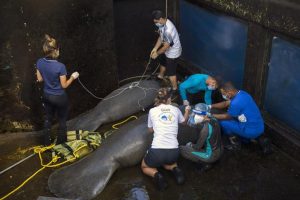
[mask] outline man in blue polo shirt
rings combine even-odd
[[[230,136],[230,142],[234,144],[234,136],[239,136],[239,137],[251,140],[252,139],[256,139],[263,134],[264,130],[264,122],[259,109],[256,104],[252,97],[246,92],[241,90],[237,90],[233,85],[233,84],[228,82],[221,87],[221,92],[223,97],[226,101],[211,105],[211,108],[220,109],[228,108],[227,112],[223,114],[212,114],[215,118],[219,119],[223,134]]]

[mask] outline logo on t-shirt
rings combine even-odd
[[[172,124],[174,122],[175,118],[175,117],[172,113],[168,112],[163,112],[165,113],[161,113],[159,116],[159,121],[163,123],[164,124]]]

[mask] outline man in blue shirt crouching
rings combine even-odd
[[[223,134],[228,135],[231,143],[231,148],[234,148],[238,137],[248,140],[257,139],[262,147],[264,152],[266,151],[270,151],[270,142],[266,138],[260,137],[264,132],[264,122],[259,109],[256,104],[252,97],[246,92],[241,90],[237,90],[232,83],[228,82],[220,87],[223,98],[225,99],[225,101],[211,105],[211,108],[219,109],[223,109],[228,108],[227,112],[222,114],[213,114],[214,117],[220,121],[220,124]]]

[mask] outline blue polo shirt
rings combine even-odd
[[[44,82],[44,93],[52,95],[61,95],[65,92],[61,85],[60,80],[60,76],[67,75],[67,73],[65,65],[61,63],[56,60],[52,60],[44,58],[40,58],[37,62],[37,68],[41,74]]]
[[[187,96],[186,92],[193,94],[197,93],[201,91],[205,91],[204,99],[206,104],[211,105],[212,103],[211,97],[212,91],[208,89],[206,82],[206,81],[209,76],[205,74],[196,74],[192,75],[186,80],[179,85],[179,90],[182,100],[187,100]]]
[[[246,118],[246,122],[241,122],[240,125],[244,129],[245,133],[250,134],[262,133],[264,130],[264,123],[260,111],[252,97],[251,97],[247,92],[240,90],[233,99],[231,99],[230,105],[228,110],[228,114],[235,118],[236,118],[240,115],[244,114]]]

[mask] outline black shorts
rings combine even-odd
[[[188,93],[187,94],[188,101],[189,101],[191,105],[196,105],[194,104],[205,102],[205,97],[204,99],[205,93],[205,91],[199,91],[199,92],[194,94]],[[222,97],[222,95],[219,89],[215,90],[214,91],[213,89],[212,94],[211,96],[212,100],[213,105],[214,103],[218,103],[224,101]]]
[[[166,67],[166,75],[169,76],[176,76],[176,70],[177,66],[178,58],[168,58],[164,55],[166,54],[162,54],[159,58],[159,61],[162,66]]]
[[[179,156],[179,150],[178,148],[174,149],[156,149],[150,148],[147,152],[144,158],[144,160],[147,166],[154,168],[156,168],[164,165],[168,165],[176,163]]]

